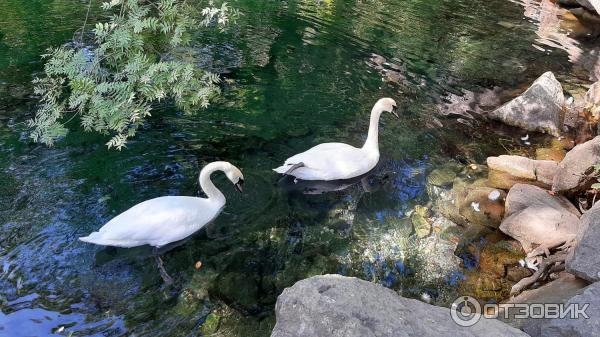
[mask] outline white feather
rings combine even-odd
[[[217,170],[223,170],[231,180],[237,182],[243,178],[240,171],[231,164],[224,162],[215,162],[207,165],[200,173],[200,185],[209,198],[202,198],[183,196],[166,196],[148,200],[134,206],[112,219],[98,230],[85,237],[79,237],[81,241],[100,245],[121,247],[128,248],[147,244],[152,246],[159,247],[181,240],[196,232],[218,216],[226,202],[224,195],[210,182],[210,174]]]
[[[369,130],[367,139],[363,147],[359,148],[343,143],[325,143],[317,145],[306,151],[295,155],[287,159],[282,166],[275,168],[274,171],[281,174],[287,173],[299,179],[306,180],[321,180],[325,181],[349,179],[359,176],[368,172],[375,167],[379,160],[378,137],[378,125],[380,116],[383,111],[387,111],[391,112],[396,105],[395,101],[390,98],[382,98],[376,103],[371,112]],[[293,166],[301,163],[304,164],[288,173]]]

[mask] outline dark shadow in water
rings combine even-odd
[[[316,195],[332,192],[336,192],[345,190],[354,185],[360,185],[364,191],[370,193],[378,190],[387,177],[380,177],[376,175],[377,168],[375,168],[370,171],[362,175],[349,179],[325,181],[319,180],[303,180],[287,175],[283,177],[278,181],[277,185],[285,190],[289,192],[299,192],[303,194]]]

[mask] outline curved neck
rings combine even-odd
[[[379,151],[378,146],[378,127],[379,121],[382,111],[376,104],[371,111],[370,122],[369,126],[368,135],[364,145],[363,144],[363,149],[373,151]]]
[[[206,165],[201,171],[199,176],[199,180],[201,188],[205,193],[209,200],[219,202],[225,205],[225,197],[221,191],[214,185],[210,178],[211,174],[216,171],[225,171],[228,167],[225,162],[213,162]]]

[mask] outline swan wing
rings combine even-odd
[[[347,179],[358,176],[367,172],[375,166],[379,158],[378,153],[374,154],[369,153],[362,149],[343,143],[322,143],[306,151],[288,158],[283,165],[274,170],[279,173],[285,173],[294,164],[302,163],[305,165],[292,171],[290,174],[300,179],[307,180],[330,180]]]
[[[148,244],[155,246],[161,246],[185,238],[204,226],[218,215],[223,205],[218,205],[206,199],[180,196],[168,196],[148,200],[134,206],[111,220],[101,228],[87,237],[80,238],[84,241],[99,244],[126,247],[130,247]]]

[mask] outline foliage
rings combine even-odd
[[[169,53],[188,44],[190,31],[199,25],[206,27],[222,27],[238,14],[225,3],[216,8],[211,0],[199,15],[202,19],[199,23],[192,19],[193,8],[181,0],[113,0],[102,4],[102,9],[111,14],[106,22],[97,23],[92,31],[94,47],[87,47],[82,43],[71,43],[49,51],[44,57],[46,61],[44,68],[45,77],[34,79],[35,94],[40,96],[40,103],[36,115],[28,124],[32,128],[31,139],[50,145],[68,132],[65,123],[78,116],[82,127],[87,131],[94,131],[113,136],[105,145],[121,149],[126,143],[128,138],[134,136],[137,130],[151,113],[153,104],[170,98],[187,113],[196,107],[206,107],[212,98],[219,93],[219,75],[197,69],[193,64],[178,61]],[[73,113],[65,122],[68,113]]]

